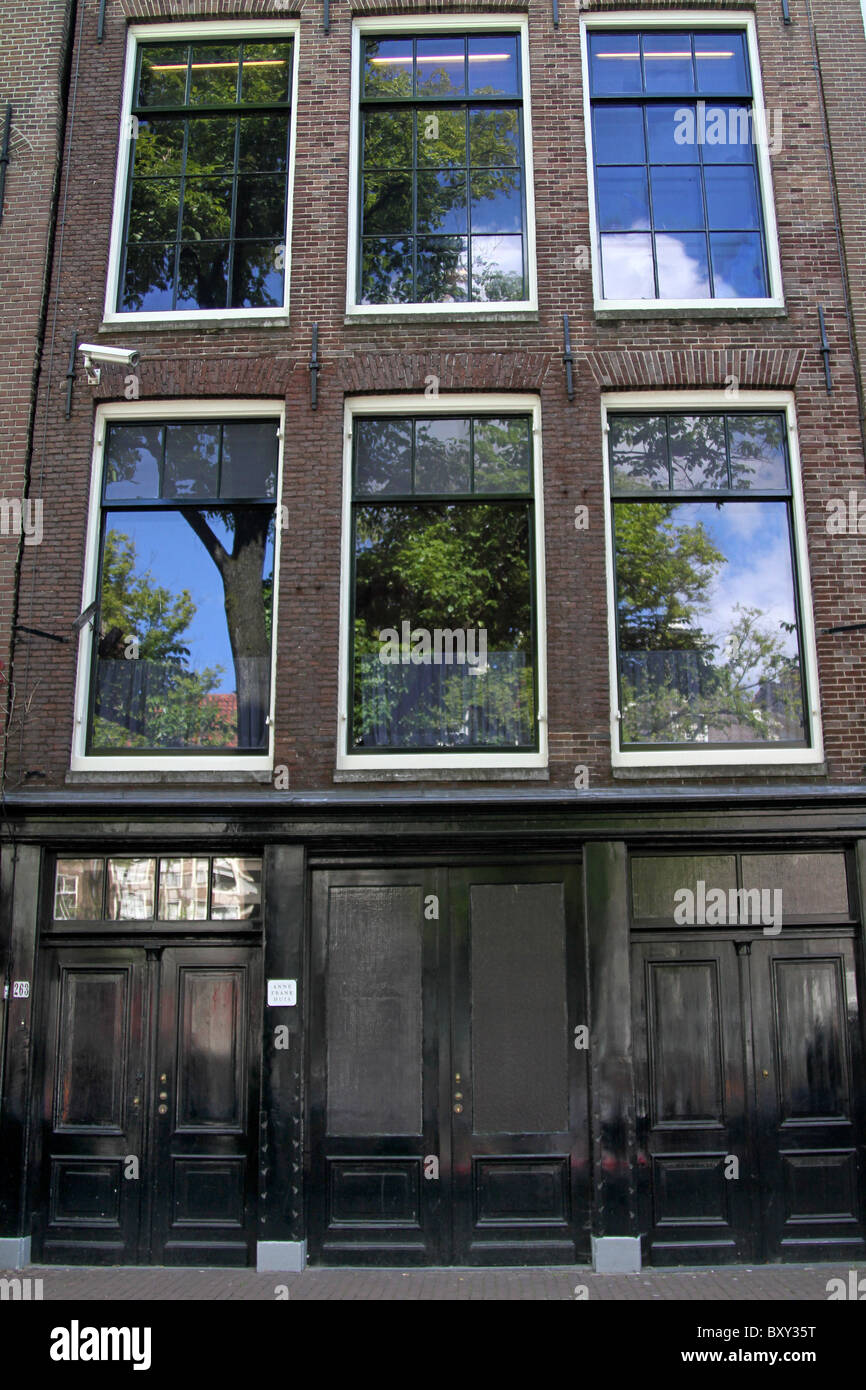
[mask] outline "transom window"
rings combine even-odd
[[[672,748],[699,745],[724,748],[769,746],[805,748],[810,742],[787,426],[785,414],[773,412],[613,413],[608,416],[616,622],[616,647],[621,749]]]
[[[533,751],[537,749],[537,650],[534,545],[535,512],[531,415],[442,415],[427,417],[355,417],[353,427],[349,729],[347,752]]]
[[[731,299],[768,298],[770,281],[759,170],[752,82],[745,32],[731,30],[662,32],[654,29],[642,32],[592,31],[588,34],[595,194],[603,298],[617,301]]]
[[[104,450],[98,584],[89,708],[87,753],[100,755],[199,752],[241,753],[267,750],[270,701],[276,495],[280,420],[276,418],[205,419],[109,421]]]
[[[178,857],[104,856],[56,860],[53,918],[55,922],[114,921],[260,920],[262,865],[260,857],[214,856],[207,855]]]
[[[526,258],[526,203],[520,35],[492,33],[430,36],[361,37],[361,174],[359,182],[360,251],[356,292],[360,304],[450,303],[480,301],[521,301],[529,298]]]
[[[117,309],[124,313],[267,308],[284,304],[293,41],[289,38],[278,41],[139,43],[131,117],[131,149]]]

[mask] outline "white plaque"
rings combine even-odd
[[[269,1006],[294,1006],[297,1002],[297,981],[293,979],[269,979],[267,983],[267,1002]]]

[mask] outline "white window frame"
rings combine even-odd
[[[464,317],[521,313],[538,310],[538,305],[529,51],[529,27],[527,17],[490,12],[482,14],[421,14],[410,16],[365,17],[354,20],[352,28],[351,93],[346,314],[354,318],[443,316]],[[526,202],[525,257],[528,279],[528,298],[519,301],[447,302],[406,304],[402,303],[368,305],[357,302],[360,237],[359,215],[361,39],[371,33],[395,37],[406,34],[429,34],[434,37],[437,32],[510,32],[520,35],[525,198]]]
[[[346,399],[344,410],[343,502],[339,642],[339,681],[336,767],[338,771],[394,770],[413,771],[468,769],[536,769],[548,767],[547,726],[546,625],[541,407],[538,395],[486,394],[447,394],[432,398],[421,395],[361,396]],[[537,720],[539,740],[538,752],[462,752],[425,753],[407,749],[406,754],[347,752],[347,738],[351,713],[349,706],[349,642],[351,627],[350,603],[352,580],[353,423],[355,415],[467,415],[482,413],[532,415],[536,626],[537,636]]]
[[[103,321],[106,326],[126,323],[167,325],[245,320],[285,322],[288,318],[290,297],[291,243],[298,95],[300,23],[297,19],[268,19],[130,25],[128,35],[107,279]],[[123,241],[130,156],[133,145],[131,119],[139,43],[152,41],[181,42],[187,40],[234,39],[283,39],[293,37],[293,62],[289,157],[287,180],[287,211],[285,231],[284,301],[282,306],[249,308],[181,309],[166,311],[119,311],[117,307],[120,273],[123,257]]]
[[[581,46],[584,77],[583,93],[594,310],[605,317],[688,315],[731,318],[745,313],[785,311],[777,225],[756,25],[754,13],[712,10],[698,11],[630,11],[626,13],[592,15],[581,18]],[[769,276],[769,296],[762,298],[725,298],[616,300],[602,297],[601,251],[595,192],[595,169],[591,113],[591,91],[588,34],[593,31],[652,30],[729,30],[745,32],[752,85],[753,128],[757,137],[755,142]]]
[[[795,401],[793,393],[778,391],[741,391],[734,403],[724,390],[697,391],[639,392],[607,393],[601,400],[603,438],[605,526],[612,762],[613,768],[662,768],[707,766],[742,767],[761,765],[814,765],[824,763],[821,705]],[[620,745],[620,713],[618,705],[617,624],[608,423],[609,413],[630,410],[640,413],[699,410],[710,409],[728,415],[755,409],[783,412],[786,417],[791,484],[793,532],[797,574],[795,578],[801,621],[802,658],[806,702],[804,711],[811,734],[811,747],[799,749],[775,748],[770,744],[757,743],[747,748],[702,747],[691,745],[657,751],[645,749],[623,751]]]
[[[87,726],[95,624],[93,618],[84,624],[79,635],[73,735],[70,770],[102,773],[157,771],[191,772],[230,771],[271,772],[273,765],[281,531],[281,506],[285,425],[285,400],[250,400],[225,401],[207,398],[184,401],[110,402],[98,406],[96,411],[85,563],[81,605],[82,613],[98,598],[97,588],[105,456],[106,426],[109,422],[148,420],[172,423],[192,418],[222,420],[273,418],[279,419],[278,464],[275,496],[274,579],[272,618],[270,705],[267,722],[269,732],[267,752],[231,755],[204,749],[199,753],[125,755],[121,753],[86,754]]]

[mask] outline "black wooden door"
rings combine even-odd
[[[258,954],[256,948],[225,946],[110,948],[46,949],[42,963],[47,1045],[41,1100],[41,1130],[37,1156],[39,1190],[34,1213],[34,1257],[49,1263],[248,1264],[254,1249],[255,1135],[258,1053],[251,1031],[257,1018]]]
[[[863,1066],[853,939],[821,937],[801,940],[768,940],[754,944],[751,957],[758,1157],[765,1259],[807,1261],[816,1257],[860,1261],[866,1253],[863,1202]]]
[[[311,1057],[310,1258],[320,1262],[516,1264],[570,1262],[583,1257],[588,1174],[585,1039],[574,1031],[584,1026],[579,870],[554,866],[449,872],[431,869],[332,871],[315,874]]]
[[[853,937],[803,933],[776,940],[763,935],[736,933],[724,939],[636,942],[633,946],[638,1169],[641,1223],[648,1261],[657,1264],[864,1258],[864,1227],[862,1051]]]

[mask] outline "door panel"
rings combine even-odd
[[[647,1235],[647,1257],[654,1263],[740,1262],[751,1258],[751,1210],[748,1187],[741,1180],[747,1134],[744,1100],[746,1081],[737,958],[733,942],[684,941],[680,944],[642,943],[633,945],[636,1103],[640,1226]]]
[[[575,1260],[576,1231],[583,1232],[587,1182],[585,1052],[574,1049],[572,1030],[586,1019],[578,994],[582,954],[578,874],[574,869],[480,870],[324,871],[313,876],[313,1012],[311,1038],[311,1258],[316,1261],[362,1263],[522,1263]]]
[[[42,1101],[40,1193],[34,1218],[34,1259],[39,1262],[102,1264],[133,1263],[138,1259],[140,1183],[124,1174],[132,1171],[127,1159],[142,1157],[143,1001],[144,952],[123,950],[45,952],[42,977],[47,1006],[47,1051]]]
[[[802,1261],[814,1258],[862,1259],[866,1250],[861,1202],[862,1160],[857,1137],[863,1133],[858,1087],[853,1078],[863,1078],[853,944],[852,939],[826,939],[757,943],[753,958],[758,1138],[767,1258]]]
[[[34,1218],[34,1258],[56,1263],[246,1264],[251,1262],[255,1235],[255,1175],[258,1047],[250,1031],[258,1016],[258,952],[254,947],[161,947],[46,949],[42,961],[49,1046],[42,1096],[40,1187]]]
[[[437,1109],[438,1065],[436,1046],[438,940],[431,901],[439,902],[439,885],[433,872],[332,871],[314,876],[313,1006],[311,1051],[312,1205],[310,1216],[310,1246],[320,1260],[369,1264],[436,1263],[441,1259],[438,1217],[441,1176],[424,1177],[425,1158],[440,1156]]]

